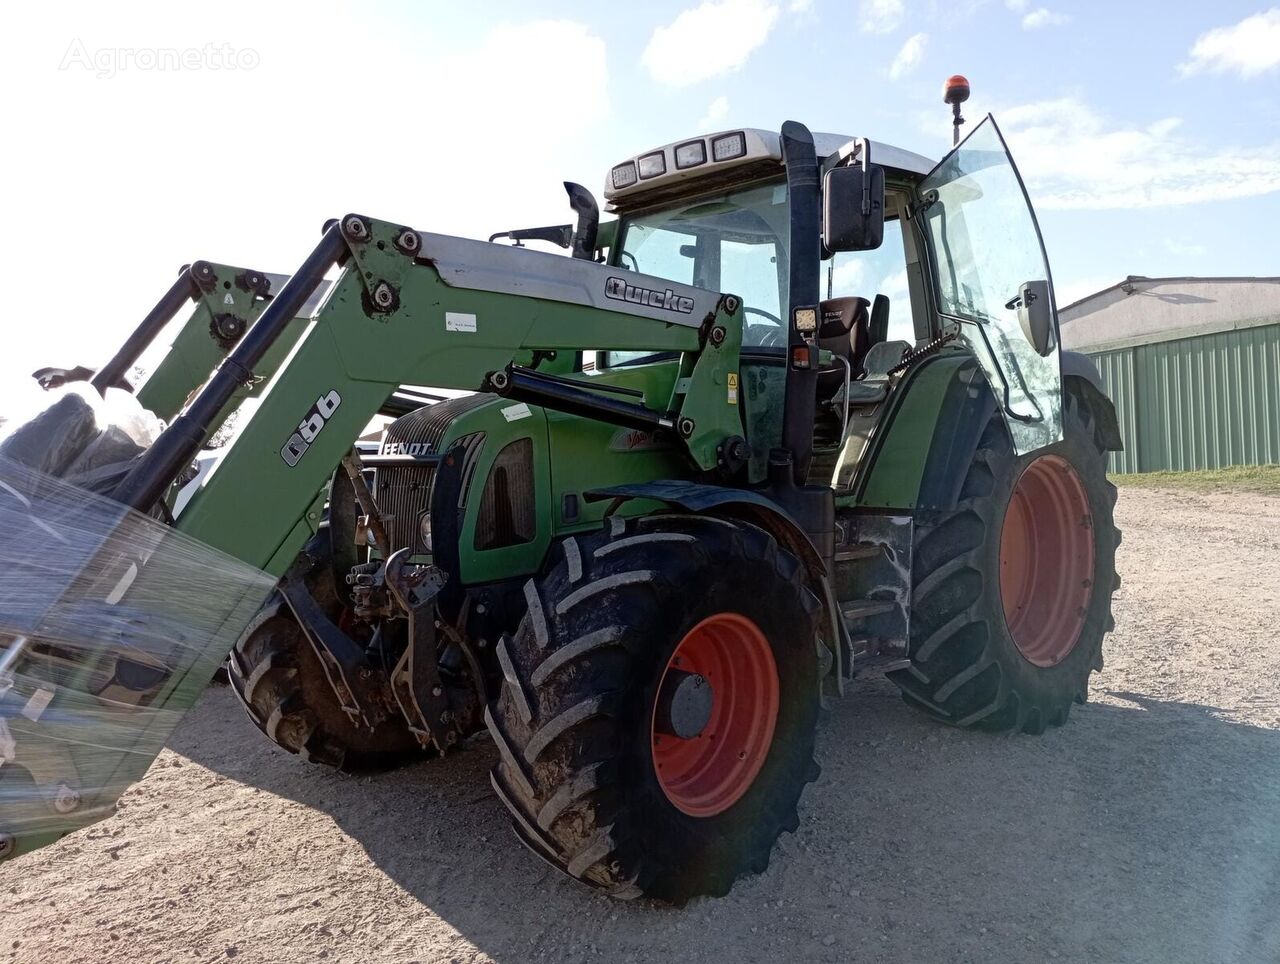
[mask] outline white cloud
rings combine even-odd
[[[901,24],[905,16],[905,6],[903,0],[862,0],[858,15],[862,30],[869,33],[886,34],[896,30]]]
[[[905,303],[909,297],[909,281],[907,270],[904,268],[883,278],[878,286],[877,291],[884,294],[893,302]]]
[[[867,285],[867,262],[861,258],[837,257],[831,272],[831,289],[833,296],[838,297],[860,294]]]
[[[926,33],[921,32],[913,35],[906,40],[895,57],[889,69],[890,78],[896,80],[906,75],[915,69],[921,62],[927,45],[928,37]]]
[[[1005,5],[1008,10],[1015,12],[1021,12],[1025,10],[1029,4],[1029,0],[1005,0]]]
[[[1059,26],[1070,22],[1071,16],[1052,11],[1047,8],[1041,7],[1026,14],[1022,20],[1022,27],[1026,30],[1034,30],[1054,26]]]
[[[1205,245],[1174,238],[1165,238],[1164,245],[1171,254],[1182,257],[1202,257],[1208,253],[1208,249]]]
[[[792,0],[788,5],[788,13],[795,15],[806,13],[810,11],[813,5],[813,0]]]
[[[1251,16],[1232,26],[1215,28],[1201,35],[1189,52],[1190,59],[1178,67],[1182,76],[1190,76],[1204,72],[1217,73],[1237,72],[1241,77],[1249,78],[1280,67],[1280,8],[1274,8]]]
[[[657,83],[676,88],[685,87],[741,68],[751,53],[765,42],[779,15],[779,6],[759,0],[709,0],[698,7],[683,11],[669,24],[655,29],[641,57],[641,62]]]
[[[705,114],[698,123],[698,129],[705,131],[714,129],[721,125],[728,115],[729,107],[729,99],[722,95],[717,97],[710,103]]]
[[[12,293],[7,318],[51,320],[48,328],[10,343],[0,357],[0,412],[9,372],[25,377],[40,365],[101,365],[171,282],[179,265],[200,258],[281,273],[292,272],[315,244],[322,221],[352,210],[430,231],[472,236],[569,217],[561,180],[582,180],[592,185],[615,157],[599,132],[609,120],[609,65],[605,42],[590,26],[561,19],[489,24],[458,34],[396,21],[380,11],[356,11],[319,1],[304,43],[291,17],[261,17],[261,3],[229,0],[218,9],[232,22],[253,24],[240,45],[251,44],[261,60],[253,70],[123,70],[106,80],[79,66],[57,69],[72,38],[65,9],[29,5],[13,35],[42,38],[25,49],[13,42],[0,60],[0,82],[12,91],[23,77],[27,93],[4,104],[6,125],[32,134],[26,151],[10,152],[8,174],[25,188],[5,199],[13,222],[111,226],[112,246],[129,253],[129,283],[120,284],[119,264],[110,258],[82,259],[73,291],[65,285],[65,268],[53,260],[27,266],[27,284]],[[207,14],[156,3],[125,16],[99,4],[84,3],[72,11],[75,29],[88,48],[199,48],[208,36]],[[359,84],[333,84],[333,64],[359,50],[378,50],[375,67],[406,77],[406,90],[448,92],[435,100],[431,125],[370,120],[394,130],[390,142],[356,122],[362,133],[347,138],[334,132],[341,118],[368,117],[369,103]],[[268,105],[270,134],[250,145],[257,122],[248,116],[213,126],[241,145],[233,151],[186,150],[191,136],[157,119],[183,116],[195,104],[225,120],[249,104]],[[298,163],[301,155],[336,138],[386,161],[378,175],[365,165]],[[193,184],[216,184],[226,204],[183,204]],[[11,264],[29,262],[18,233],[0,241],[0,260]],[[545,71],[547,62],[573,63],[592,83],[565,84],[563,76]],[[66,290],[55,313],[41,300],[49,290]],[[458,189],[404,190],[419,181]],[[326,90],[322,98],[297,98],[303,90]]]
[[[1206,144],[1181,136],[1178,118],[1165,118],[1141,127],[1121,127],[1109,122],[1076,97],[1026,104],[996,113],[1037,208],[1098,210],[1185,204],[1256,196],[1280,191],[1280,143],[1250,148]]]

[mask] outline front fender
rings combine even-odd
[[[587,501],[646,499],[663,503],[691,513],[735,519],[753,524],[767,531],[785,548],[796,556],[804,567],[810,588],[822,603],[825,616],[824,630],[832,642],[841,641],[847,646],[848,641],[824,562],[807,534],[780,505],[759,493],[747,490],[675,480],[658,480],[650,482],[621,485],[589,491],[584,496]],[[839,653],[843,646],[834,644],[831,648],[839,693],[843,693],[843,679]]]
[[[1060,356],[1065,391],[1075,391],[1090,409],[1098,429],[1101,443],[1108,451],[1120,451],[1124,448],[1115,407],[1106,394],[1106,387],[1096,365],[1089,356],[1079,352],[1063,351]]]
[[[657,480],[652,482],[628,484],[592,490],[584,494],[587,501],[646,499],[673,505],[692,513],[735,517],[759,526],[769,532],[785,547],[799,558],[809,572],[825,581],[826,567],[809,537],[780,505],[759,493],[747,490],[675,480]]]

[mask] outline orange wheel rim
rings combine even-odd
[[[1002,527],[1000,551],[1000,589],[1007,628],[1021,654],[1034,665],[1048,667],[1060,663],[1074,649],[1083,629],[1093,592],[1094,544],[1092,517],[1084,483],[1069,462],[1056,455],[1044,455],[1031,462],[1021,474],[1013,492]]]
[[[726,811],[746,793],[762,769],[773,740],[779,708],[779,677],[769,640],[752,620],[737,613],[721,613],[702,620],[685,635],[668,660],[657,690],[660,695],[674,674],[696,674],[704,678],[712,693],[708,720],[697,735],[686,739],[659,731],[655,714],[651,724],[651,751],[657,778],[668,800],[681,811],[694,817],[710,817]]]

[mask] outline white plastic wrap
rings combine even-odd
[[[137,406],[101,404],[73,389],[45,395],[52,407],[0,440],[0,735],[0,861],[109,814],[120,793],[141,776],[275,584],[269,576],[147,517],[68,481],[98,485],[120,473],[141,449],[137,440],[154,427]]]
[[[136,457],[151,444],[165,426],[127,391],[111,387],[103,398],[86,382],[76,382],[45,392],[33,381],[23,385],[16,397],[6,398],[10,408],[9,419],[0,432],[0,456],[22,464],[42,474],[55,476],[92,491],[109,492]]]

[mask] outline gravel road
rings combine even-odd
[[[82,961],[568,961],[980,961],[1273,962],[1280,955],[1280,499],[1251,495],[1201,495],[1131,490],[1120,501],[1122,588],[1105,667],[1067,725],[1042,737],[995,737],[943,729],[912,714],[885,681],[859,682],[823,723],[818,749],[823,775],[802,800],[800,832],[781,839],[766,874],[740,882],[729,897],[673,909],[645,902],[613,903],[560,878],[516,844],[486,778],[494,750],[482,739],[451,760],[373,778],[355,778],[311,768],[265,742],[226,689],[210,689],[115,817],[0,869],[0,960],[65,964]]]

